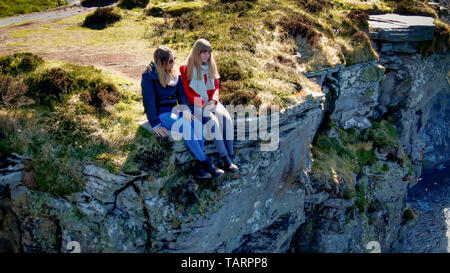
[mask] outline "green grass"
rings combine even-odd
[[[175,49],[181,55],[185,56],[198,38],[205,38],[211,42],[224,83],[228,80],[242,80],[244,85],[238,90],[230,90],[231,93],[246,90],[251,93],[230,95],[230,102],[247,101],[285,106],[289,97],[302,92],[306,79],[299,80],[303,72],[341,64],[341,63],[354,64],[378,58],[367,35],[360,35],[357,44],[352,39],[352,35],[358,31],[358,25],[346,17],[347,11],[333,10],[330,5],[315,13],[305,12],[304,7],[293,1],[272,1],[261,0],[254,2],[241,1],[226,3],[215,1],[200,5],[201,2],[166,1],[156,4],[151,2],[146,10],[146,15],[161,16],[165,13],[170,14],[169,7],[183,7],[187,5],[197,5],[193,10],[187,9],[168,17],[156,20],[148,26],[147,38],[153,46],[163,44]],[[332,29],[346,29],[337,35]],[[149,11],[156,7],[160,7],[157,14]],[[314,34],[314,43],[309,40],[309,34]],[[288,29],[295,25],[298,29]],[[295,51],[301,52],[296,57]]]
[[[180,16],[185,13],[199,9],[207,3],[203,1],[174,1],[168,2],[152,1],[146,8],[146,15],[157,16],[162,17],[166,13],[170,15],[175,17]]]
[[[386,173],[390,167],[377,159],[374,150],[376,148],[400,148],[397,131],[390,120],[383,120],[379,121],[371,121],[373,126],[363,131],[357,128],[353,128],[346,130],[336,126],[332,121],[328,123],[323,131],[317,133],[312,144],[312,152],[313,164],[312,175],[319,181],[326,181],[331,185],[343,187],[343,195],[348,197],[356,194],[357,192],[355,185],[354,175],[361,172],[363,166],[370,166],[372,171],[376,173]],[[404,156],[398,159],[398,163],[404,167],[410,165],[408,158]],[[335,130],[338,136],[337,138],[328,136],[329,129]]]
[[[44,11],[55,8],[60,6],[67,5],[66,0],[5,0],[0,2],[0,18],[12,16],[20,14],[24,14],[28,13]]]
[[[89,163],[94,163],[116,173],[121,171],[128,172],[133,172],[145,170],[156,173],[169,164],[167,160],[171,151],[169,143],[165,140],[159,139],[135,123],[145,119],[140,92],[135,89],[126,88],[121,86],[129,86],[131,83],[113,74],[108,74],[91,66],[81,66],[67,63],[55,62],[45,62],[37,67],[34,71],[20,74],[15,79],[32,78],[53,68],[59,68],[75,79],[72,90],[66,97],[57,104],[45,105],[34,104],[13,108],[0,105],[0,154],[6,154],[14,152],[31,157],[35,171],[35,179],[39,190],[49,192],[54,195],[61,196],[82,190],[84,185],[84,178],[82,174],[83,166]],[[119,93],[119,99],[116,103],[97,108],[83,101],[80,97],[84,90],[92,89],[92,84],[100,80],[115,85]]]
[[[412,208],[408,208],[407,211],[406,209],[402,216],[402,224],[408,223],[407,222],[415,219],[416,217],[416,215],[413,209]]]
[[[355,204],[357,208],[358,208],[360,213],[365,213],[367,209],[367,205],[368,205],[366,193],[367,191],[367,185],[356,185],[356,197]]]

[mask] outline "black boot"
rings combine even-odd
[[[226,155],[228,156],[223,156],[222,159],[224,163],[224,170],[228,172],[235,173],[239,172],[239,170],[238,166],[233,163],[233,159],[230,156]]]
[[[209,159],[210,158],[206,158],[206,160],[202,161],[203,168],[210,174],[211,174],[213,178],[215,178],[223,174],[224,172],[223,170],[215,167]]]
[[[198,179],[208,179],[212,178],[212,175],[204,168],[204,164],[202,164],[202,162],[198,160],[196,160],[196,163],[194,169],[194,176]]]

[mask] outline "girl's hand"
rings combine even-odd
[[[168,133],[167,129],[161,126],[157,127],[153,129],[156,134],[160,137],[164,137],[168,135]]]
[[[207,102],[205,102],[203,107],[208,110],[211,111],[214,109],[215,103],[215,102],[211,100]]]

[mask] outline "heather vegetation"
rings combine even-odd
[[[139,170],[155,171],[164,168],[166,164],[164,160],[168,155],[170,143],[165,140],[158,139],[136,124],[136,119],[142,119],[143,113],[141,98],[135,91],[123,88],[130,83],[120,77],[109,75],[91,66],[85,66],[56,62],[45,62],[38,56],[28,53],[21,53],[14,56],[6,56],[1,60],[20,59],[7,65],[2,62],[2,73],[0,77],[0,152],[2,156],[14,152],[30,157],[33,166],[34,178],[39,190],[48,191],[56,195],[62,195],[81,190],[83,185],[82,166],[90,162],[98,164],[114,172],[135,172]],[[21,60],[19,56],[38,61],[22,67],[21,73],[10,73],[16,76],[11,76],[6,72],[17,71]]]
[[[101,7],[96,9],[93,13],[88,15],[85,19],[82,25],[93,29],[103,29],[113,24],[118,21],[122,18],[121,16],[114,8],[110,7]]]
[[[345,130],[338,126],[332,121],[327,122],[320,131],[316,135],[312,145],[312,152],[313,162],[312,177],[318,186],[343,198],[349,199],[362,194],[363,189],[363,185],[356,185],[356,177],[362,170],[363,166],[368,166],[371,172],[379,174],[385,173],[389,170],[389,166],[378,159],[377,153],[386,155],[388,161],[395,162],[411,171],[412,166],[409,159],[403,151],[399,141],[397,131],[391,118],[378,120],[372,120],[372,125],[370,128],[363,130],[356,128]],[[365,205],[356,203],[360,210],[365,210]]]

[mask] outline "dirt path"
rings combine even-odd
[[[85,7],[81,5],[79,0],[73,1],[68,1],[68,6],[58,8],[48,11],[26,14],[9,17],[0,19],[0,27],[19,24],[23,22],[36,21],[42,21],[42,22],[55,20],[73,16],[79,14],[86,13],[91,11],[97,7],[102,6],[107,6],[115,4],[118,1],[105,1],[98,5]]]
[[[81,27],[84,17],[77,16],[91,11],[97,7],[84,7],[79,4],[75,4],[50,11],[12,17],[0,20],[0,26],[7,24],[7,26],[0,27],[0,55],[7,55],[16,52],[28,51],[37,54],[50,61],[55,60],[69,62],[82,65],[92,65],[114,71],[129,79],[136,84],[140,81],[141,75],[149,61],[153,49],[144,37],[147,26],[152,19],[145,18],[138,22],[136,20],[142,13],[127,11],[125,16],[129,19],[124,19],[113,28],[107,28],[103,30],[93,30]],[[101,6],[113,5],[118,1],[105,1]]]

